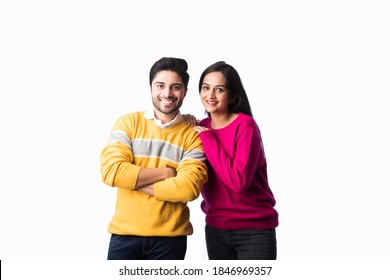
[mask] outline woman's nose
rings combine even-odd
[[[214,90],[210,90],[208,93],[208,97],[211,98],[213,98],[214,100],[215,96],[215,91]]]

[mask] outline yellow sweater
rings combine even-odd
[[[189,210],[186,203],[193,200],[199,196],[201,188],[207,180],[207,169],[202,144],[197,132],[190,127],[184,120],[171,127],[163,129],[156,125],[153,119],[144,118],[144,112],[135,112],[120,117],[114,125],[108,142],[101,154],[101,169],[102,179],[105,184],[117,188],[117,197],[115,214],[108,228],[109,232],[122,235],[155,236],[171,236],[190,235],[193,231],[189,218]],[[135,189],[138,175],[141,168],[162,167],[169,166],[175,168],[177,172],[177,176],[153,184],[155,196],[153,197]]]

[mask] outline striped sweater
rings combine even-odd
[[[153,119],[147,118],[144,112],[136,112],[122,116],[115,122],[107,144],[101,154],[101,173],[103,182],[108,185],[117,188],[117,196],[115,212],[108,229],[111,233],[126,235],[151,236],[173,236],[190,235],[193,231],[189,218],[189,210],[186,203],[193,200],[199,196],[201,188],[207,180],[207,170],[203,148],[198,133],[194,130],[184,121],[163,129],[158,126]],[[177,176],[154,183],[154,198],[140,191],[134,190],[141,167],[151,168],[169,166],[175,168],[177,172]]]

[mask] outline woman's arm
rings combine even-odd
[[[200,135],[208,161],[214,170],[219,179],[228,187],[237,192],[243,192],[249,187],[253,179],[256,169],[259,164],[259,159],[264,156],[261,146],[261,142],[260,133],[256,124],[242,122],[237,128],[234,134],[234,139],[235,151],[233,157],[229,156],[225,149],[218,140],[212,130],[202,131]],[[225,135],[232,138],[233,134],[229,135]]]

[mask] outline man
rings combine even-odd
[[[107,145],[101,153],[101,169],[102,179],[105,184],[117,188],[116,210],[108,229],[112,235],[109,246],[108,259],[166,259],[184,259],[187,246],[187,235],[192,234],[193,229],[189,219],[189,209],[186,203],[195,199],[199,196],[201,188],[207,180],[207,168],[205,164],[205,157],[199,136],[184,120],[179,110],[186,95],[189,78],[186,61],[182,59],[165,57],[157,61],[150,70],[149,79],[151,90],[152,102],[154,107],[151,111],[129,113],[119,118],[114,125]]]

